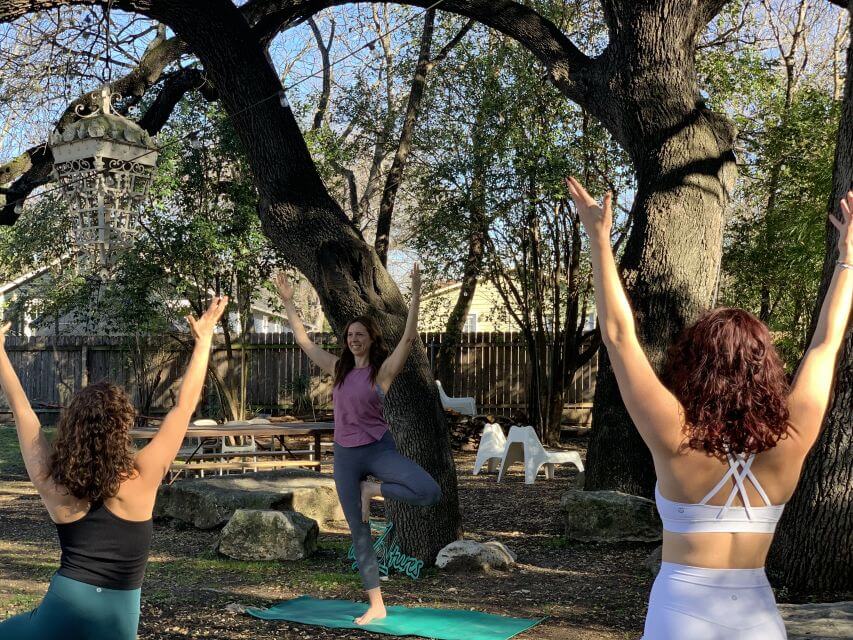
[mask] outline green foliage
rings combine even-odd
[[[724,261],[727,283],[722,293],[725,304],[744,307],[762,315],[778,338],[777,343],[788,364],[794,365],[802,352],[819,284],[824,250],[827,208],[831,190],[834,147],[831,143],[838,126],[840,106],[825,92],[813,87],[806,87],[796,93],[787,112],[780,109],[769,114],[767,132],[754,147],[755,163],[745,177],[740,205],[735,211],[727,234]]]

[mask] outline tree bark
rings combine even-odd
[[[850,325],[841,350],[835,378],[835,388],[819,439],[806,461],[797,490],[787,505],[768,558],[768,573],[775,584],[786,589],[792,596],[835,595],[853,592],[853,409],[853,332]],[[828,209],[838,215],[838,202],[853,186],[853,80],[849,71],[853,66],[853,45],[848,45],[847,56],[848,73],[844,89],[841,117],[836,150],[832,193]],[[818,301],[812,315],[812,324],[809,335],[813,335],[822,303],[836,266],[838,233],[832,225],[827,224],[826,256]]]

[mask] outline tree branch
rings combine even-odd
[[[331,89],[331,81],[332,75],[330,58],[329,54],[335,31],[335,22],[331,21],[331,30],[328,44],[325,43],[321,32],[313,17],[308,19],[308,23],[312,31],[321,54],[322,64],[322,88],[312,126],[312,130],[317,130],[322,126],[329,104]]]
[[[455,46],[459,44],[464,37],[476,23],[476,21],[470,18],[463,26],[446,44],[430,62],[430,68],[434,67],[445,59]]]

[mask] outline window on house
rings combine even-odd
[[[466,320],[465,324],[463,328],[463,332],[477,332],[477,313],[469,313]]]

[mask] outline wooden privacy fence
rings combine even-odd
[[[6,339],[7,352],[34,407],[41,412],[53,413],[66,404],[73,393],[87,384],[105,379],[125,387],[138,404],[143,400],[140,379],[153,388],[150,413],[162,413],[174,404],[187,352],[175,338],[167,336],[152,338],[140,344],[129,338],[94,336],[57,336],[24,338],[11,336]],[[296,402],[309,400],[317,409],[330,407],[330,380],[310,362],[289,333],[251,334],[245,343],[232,345],[232,365],[245,359],[247,405],[253,410],[270,410],[275,407],[291,407]],[[523,408],[528,364],[527,352],[520,335],[515,333],[478,333],[464,334],[459,349],[459,368],[447,394],[475,397],[478,409],[484,412],[506,412]],[[567,400],[568,405],[591,403],[598,360],[596,356],[574,376]],[[216,336],[211,362],[222,375],[229,365],[223,336]],[[443,333],[422,333],[421,337],[433,365]],[[333,352],[340,350],[333,334],[317,334],[312,336],[316,343]],[[214,386],[208,382],[205,398],[208,413],[217,414],[218,401]],[[1,406],[8,407],[3,397]]]

